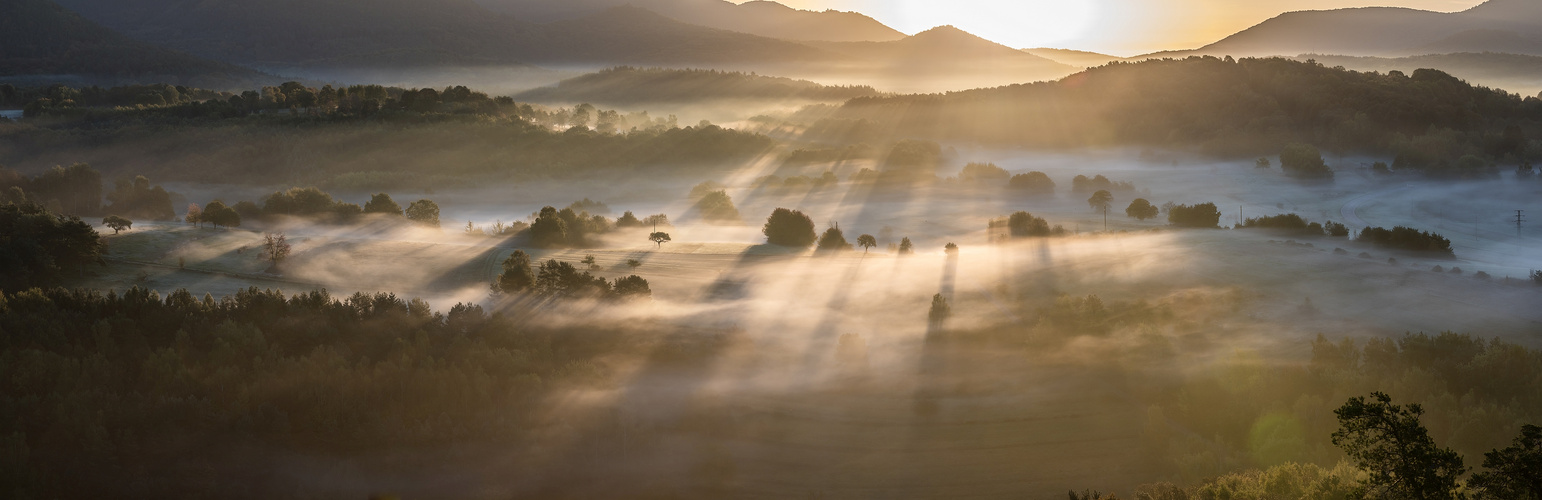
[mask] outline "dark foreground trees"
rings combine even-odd
[[[816,240],[815,227],[811,218],[799,211],[782,208],[776,208],[768,218],[766,223],[763,227],[763,233],[767,238],[767,243],[782,246],[804,248],[814,244]]]
[[[1332,435],[1332,442],[1343,449],[1354,463],[1368,473],[1368,497],[1377,498],[1432,500],[1452,498],[1458,480],[1466,471],[1459,454],[1452,450],[1437,446],[1420,421],[1423,410],[1419,404],[1397,405],[1385,393],[1375,392],[1369,398],[1353,397],[1335,412],[1342,427]]]
[[[1435,233],[1420,231],[1416,229],[1402,226],[1397,226],[1390,230],[1379,227],[1365,227],[1356,238],[1356,241],[1367,242],[1381,247],[1418,252],[1428,252],[1449,255],[1453,253],[1450,240]]]
[[[49,284],[67,274],[81,271],[88,264],[100,262],[104,248],[96,231],[88,224],[77,218],[54,214],[35,204],[27,203],[21,204],[0,204],[0,290],[14,291]]]
[[[1534,425],[1523,425],[1520,435],[1515,438],[1512,446],[1487,452],[1483,464],[1486,471],[1473,474],[1467,485],[1479,493],[1479,498],[1490,499],[1542,500],[1542,427]]]

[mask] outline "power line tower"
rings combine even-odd
[[[1518,235],[1521,231],[1522,227],[1525,220],[1524,217],[1523,210],[1516,210],[1516,213],[1514,221],[1516,225]]]

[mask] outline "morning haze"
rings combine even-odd
[[[1542,206],[1542,8],[1527,0],[1427,1],[1373,9],[1355,2],[813,2],[462,0],[13,0],[0,3],[0,490],[4,498],[613,498],[1542,499],[1542,236],[1534,221]]]

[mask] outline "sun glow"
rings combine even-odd
[[[1013,47],[1022,48],[1044,46],[1086,35],[1099,13],[1102,1],[1024,0],[1005,2],[994,0],[958,0],[947,2],[920,0],[862,1],[861,10],[892,23],[895,28],[908,33],[922,31],[938,25],[951,24],[988,39]]]

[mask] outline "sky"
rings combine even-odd
[[[1480,4],[1480,0],[1078,0],[778,0],[792,7],[815,10],[831,9],[861,12],[910,35],[939,25],[950,24],[980,36],[1016,48],[1051,47],[1094,51],[1124,56],[1160,51],[1198,48],[1287,11],[1376,6],[1394,6],[1446,12],[1462,11]]]

